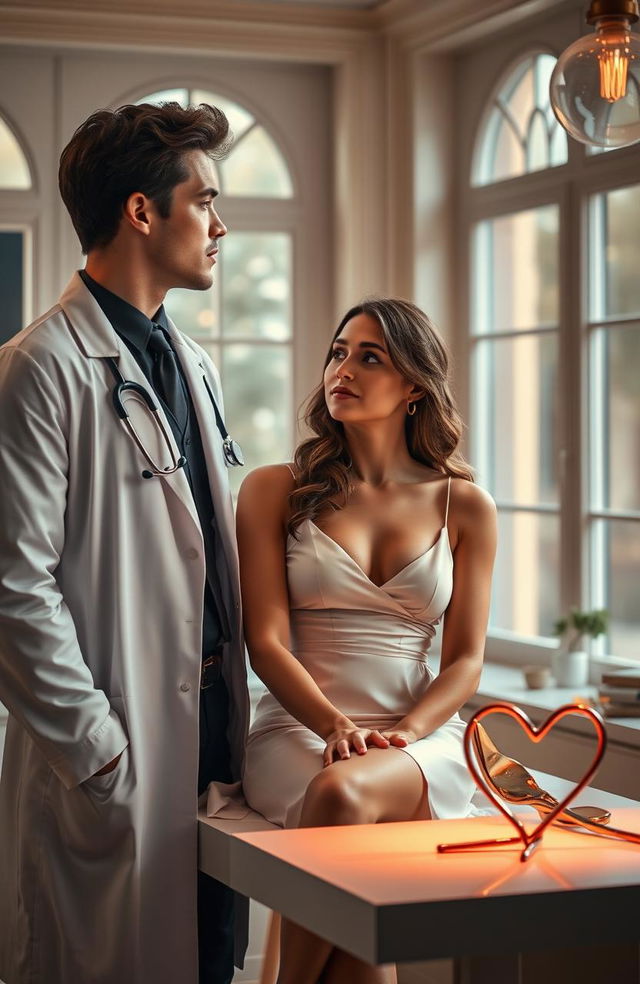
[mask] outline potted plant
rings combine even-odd
[[[554,627],[554,634],[567,641],[555,654],[553,662],[553,672],[558,686],[584,686],[588,681],[588,655],[584,648],[584,640],[586,636],[594,639],[606,632],[609,619],[609,611],[602,609],[583,611],[575,607],[570,610],[568,615],[557,620]]]

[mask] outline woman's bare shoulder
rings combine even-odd
[[[288,463],[277,463],[257,467],[247,474],[242,483],[242,487],[248,486],[250,488],[268,488],[274,483],[279,484],[288,483],[292,485],[294,480],[294,476],[293,465]]]
[[[450,505],[451,515],[455,514],[460,527],[487,522],[495,522],[496,516],[496,507],[492,496],[484,489],[473,482],[463,478],[453,477],[451,481],[451,496]]]
[[[291,472],[286,465],[264,465],[259,468],[254,468],[245,478],[240,488],[237,512],[238,530],[260,528],[267,529],[284,528],[289,512],[289,496],[293,488],[294,482]]]
[[[267,509],[276,505],[285,506],[294,485],[293,473],[289,464],[283,463],[257,467],[245,476],[241,486],[239,496],[239,503],[249,501],[253,504],[258,504]]]

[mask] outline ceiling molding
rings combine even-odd
[[[449,51],[548,10],[579,6],[582,0],[386,0],[376,8],[348,9],[305,3],[279,3],[255,0],[93,0],[89,9],[85,0],[22,0],[18,3],[0,3],[0,37],[3,43],[56,45],[208,53],[338,64],[353,50],[375,38],[388,38],[409,51]]]
[[[248,11],[231,3],[215,4],[216,8],[224,7],[227,14],[233,8],[234,17],[186,15],[183,7],[170,0],[153,0],[155,9],[153,15],[143,9],[150,6],[149,0],[136,0],[135,4],[121,0],[97,0],[89,10],[76,0],[66,0],[64,7],[48,0],[22,0],[20,7],[0,3],[0,36],[4,44],[34,44],[55,46],[207,54],[301,61],[309,63],[340,64],[363,45],[369,44],[375,32],[359,27],[336,25],[334,17],[330,23],[313,23],[281,18],[277,20],[244,18]],[[253,3],[246,6],[252,9],[261,5]],[[173,6],[174,13],[166,13]]]
[[[332,8],[306,3],[279,3],[256,0],[92,0],[89,10],[86,0],[21,0],[13,3],[0,3],[0,15],[3,19],[23,13],[35,21],[42,16],[59,15],[66,19],[77,17],[89,12],[127,19],[134,17],[148,18],[147,25],[152,30],[154,20],[167,17],[184,20],[264,25],[275,28],[305,27],[367,31],[375,28],[371,9]]]
[[[432,0],[427,4],[419,0],[389,0],[371,13],[379,29],[414,51],[420,49],[443,52],[451,50],[549,10],[557,11],[564,7],[574,7],[582,0]]]

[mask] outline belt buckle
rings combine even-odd
[[[215,665],[220,658],[214,654],[205,659],[202,664],[201,673],[200,690],[205,691],[211,687],[215,681],[206,684],[207,671],[208,667]]]

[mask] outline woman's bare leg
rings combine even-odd
[[[302,809],[300,827],[326,826],[424,819],[430,818],[424,777],[414,760],[400,749],[391,747],[387,749],[370,748],[364,756],[353,753],[349,759],[336,762],[319,772],[309,784]],[[375,968],[337,950],[330,944],[295,924],[283,919],[282,930],[281,963],[278,984],[316,984],[321,973],[323,984],[395,984],[395,971],[389,968]]]
[[[276,984],[277,977],[280,958],[280,935],[281,919],[279,913],[272,911],[270,915],[265,940],[264,953],[260,975],[258,984]]]
[[[367,964],[344,951],[334,948],[322,978],[322,984],[397,984],[397,975],[395,965],[390,965],[377,967]]]
[[[289,920],[283,918],[281,924],[280,966],[276,984],[318,984],[319,980],[325,981],[323,971],[334,948],[332,944]]]

